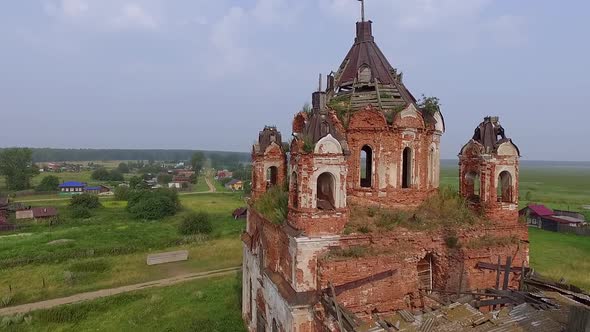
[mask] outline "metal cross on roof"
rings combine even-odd
[[[364,0],[357,0],[361,2],[361,22],[364,22],[365,21],[364,4]]]

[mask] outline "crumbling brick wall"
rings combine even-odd
[[[350,153],[347,157],[348,169],[347,183],[348,195],[385,206],[396,207],[406,207],[417,206],[422,202],[438,187],[439,159],[438,153],[441,133],[424,124],[421,116],[412,106],[407,116],[397,115],[392,125],[388,124],[382,112],[369,107],[352,115],[346,133]],[[368,147],[372,155],[370,186],[361,186],[361,151],[364,147]],[[403,188],[404,148],[411,148],[410,171],[410,180],[407,188]]]
[[[463,246],[458,248],[449,248],[445,240],[447,236],[444,231],[432,233],[395,231],[382,234],[343,237],[340,242],[340,248],[365,248],[366,254],[359,257],[330,257],[328,252],[319,263],[318,283],[325,289],[330,281],[337,287],[345,289],[338,296],[338,300],[347,308],[357,313],[386,312],[398,309],[421,306],[421,298],[418,287],[417,263],[429,254],[433,256],[433,288],[454,293],[460,288],[465,290],[495,287],[496,271],[483,270],[475,267],[479,261],[496,264],[499,255],[503,263],[508,256],[512,257],[515,266],[520,266],[523,262],[528,265],[528,239],[526,227],[522,225],[459,231],[456,235]],[[492,244],[482,248],[470,248],[465,246],[482,238],[483,236],[501,238],[516,236],[515,243]],[[393,270],[393,276],[358,284],[358,280],[363,280]],[[519,278],[518,274],[510,274],[510,286],[517,286]]]

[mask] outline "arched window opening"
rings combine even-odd
[[[317,182],[316,204],[318,209],[323,210],[335,210],[335,181],[334,177],[331,173],[323,173],[318,177]]]
[[[475,202],[480,202],[480,179],[479,174],[474,171],[471,171],[465,175],[465,195],[468,200]]]
[[[278,323],[277,325],[276,319],[273,318],[272,327],[272,332],[279,332]]]
[[[290,193],[292,205],[295,208],[299,207],[298,206],[298,189],[297,174],[293,171],[291,178],[291,182]]]
[[[411,188],[412,184],[412,153],[411,148],[407,147],[403,150],[402,174],[402,188]]]
[[[266,175],[267,187],[275,186],[277,183],[278,169],[276,166],[272,166],[267,169]]]
[[[429,294],[433,287],[433,263],[432,254],[428,253],[423,259],[419,261],[417,265],[418,281],[418,285],[419,289],[426,290]]]
[[[507,171],[504,171],[499,174],[497,188],[498,203],[499,202],[513,203],[513,193],[512,178],[511,174]]]
[[[373,162],[372,149],[366,145],[362,147],[360,155],[360,170],[361,174],[360,179],[360,183],[361,187],[365,187],[369,188],[372,187],[372,166]]]

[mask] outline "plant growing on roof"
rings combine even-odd
[[[440,102],[439,98],[435,97],[427,97],[423,94],[422,97],[420,101],[418,101],[418,107],[425,112],[430,115],[433,116],[438,112],[440,112]]]

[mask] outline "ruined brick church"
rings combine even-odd
[[[496,272],[481,267],[479,262],[495,263],[510,257],[516,262],[528,264],[528,237],[526,226],[519,222],[517,213],[519,158],[519,150],[505,135],[497,117],[486,117],[459,154],[460,177],[459,192],[471,208],[485,219],[485,223],[451,229],[416,230],[401,226],[370,231],[350,227],[359,217],[358,211],[412,211],[438,193],[440,166],[440,141],[446,127],[440,110],[424,107],[404,85],[402,74],[391,65],[375,42],[372,32],[372,21],[356,22],[356,38],[340,67],[327,77],[327,86],[312,94],[312,110],[296,114],[293,121],[293,138],[288,146],[276,127],[264,127],[253,147],[252,196],[248,213],[247,228],[243,235],[243,316],[249,331],[339,331],[336,319],[320,304],[323,294],[334,294],[342,307],[363,317],[392,310],[417,308],[430,300],[423,295],[433,289],[454,291],[492,287],[496,281]],[[274,222],[254,208],[255,203],[274,186],[284,186],[288,191],[288,212],[283,223]],[[510,284],[517,283],[516,276],[511,276]],[[510,241],[493,241],[489,239],[510,239]]]

